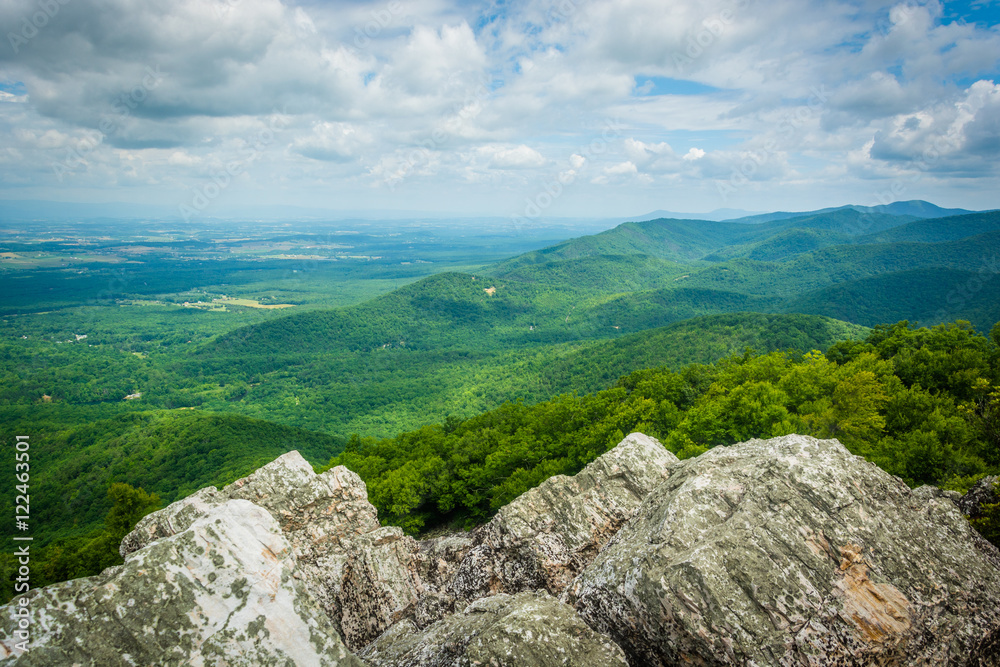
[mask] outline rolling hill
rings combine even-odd
[[[478,274],[446,273],[428,277],[358,306],[290,315],[227,333],[176,365],[179,374],[205,373],[227,385],[247,388],[234,400],[219,401],[219,391],[205,390],[205,406],[267,418],[272,405],[293,403],[283,423],[333,432],[391,433],[391,428],[415,426],[428,415],[470,414],[518,397],[534,401],[569,388],[554,378],[561,372],[581,378],[587,375],[563,357],[601,344],[607,356],[623,337],[699,317],[728,314],[747,320],[746,332],[762,327],[775,346],[782,338],[752,313],[826,316],[863,326],[906,319],[927,324],[966,318],[985,331],[1000,317],[992,259],[1000,248],[1000,214],[993,212],[918,220],[919,204],[875,210],[847,207],[755,224],[683,220],[634,221],[599,234],[574,239],[489,266]],[[622,358],[692,361],[703,358],[693,351],[665,358],[651,341],[649,355],[632,347]],[[573,370],[545,371],[567,362]]]

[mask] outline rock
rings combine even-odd
[[[213,487],[208,487],[149,515],[140,520],[132,531],[124,537],[119,546],[119,552],[122,557],[127,559],[130,554],[159,539],[171,536],[184,531],[197,520],[206,516],[215,508],[222,504],[226,498]]]
[[[452,615],[421,630],[409,620],[397,624],[362,652],[361,656],[373,667],[424,667],[452,665],[488,665],[498,667],[536,667],[551,666],[598,667],[627,666],[624,654],[607,636],[593,631],[569,607],[543,592],[524,592],[513,596],[502,594],[477,600],[460,613]]]
[[[414,539],[404,535],[399,527],[385,527],[364,535],[352,541],[341,571],[327,580],[336,588],[337,617],[346,644],[353,649],[361,648],[373,640],[414,606],[424,589],[418,573],[418,546]],[[321,560],[319,564],[321,568],[325,563]]]
[[[290,543],[282,534],[277,522],[267,511],[245,500],[231,500],[212,505],[207,513],[190,521],[181,531],[158,538],[146,547],[132,553],[124,565],[107,569],[101,575],[65,582],[30,592],[30,650],[23,653],[15,649],[13,605],[1,609],[0,657],[15,657],[7,664],[25,667],[148,665],[364,665],[343,646],[328,618],[295,575],[296,559]],[[182,508],[174,516],[189,518],[192,513]]]
[[[930,485],[923,485],[912,490],[912,496],[920,502],[925,502],[935,498],[942,498],[957,504],[962,496],[958,492],[944,489]]]
[[[315,560],[345,539],[378,529],[377,510],[368,502],[366,486],[356,474],[339,465],[318,476],[296,450],[285,454],[246,477],[230,484],[220,491],[209,487],[143,518],[131,533],[124,538],[120,549],[124,557],[154,540],[183,530],[195,519],[206,514],[210,508],[230,499],[245,499],[265,508],[275,517],[300,558]]]
[[[474,545],[459,567],[451,591],[457,598],[472,600],[500,592],[511,593],[542,588],[557,596],[593,559],[599,550],[636,511],[645,496],[666,477],[668,470],[678,459],[654,439],[639,433],[634,433],[572,477],[554,476],[503,507],[491,521],[474,532]]]
[[[1000,476],[987,476],[975,484],[969,491],[957,501],[960,511],[971,518],[980,518],[983,513],[982,509],[983,505],[1000,503],[1000,490],[997,485],[1000,484]]]
[[[460,565],[472,546],[472,539],[465,534],[452,534],[424,540],[418,542],[419,552],[416,563],[421,584],[421,593],[415,605],[409,610],[406,617],[421,629],[455,611],[455,597],[449,590]]]
[[[221,490],[204,489],[142,519],[122,543],[121,552],[126,556],[155,540],[184,529],[193,521],[230,499],[244,499],[264,508],[278,521],[282,533],[292,546],[298,565],[297,574],[331,619],[339,635],[352,650],[363,646],[400,618],[404,610],[414,605],[422,589],[417,571],[418,543],[397,528],[380,528],[376,509],[368,502],[366,485],[356,474],[339,465],[318,475],[297,451],[292,451]]]
[[[568,589],[564,597],[594,629],[609,634],[624,649],[632,665],[721,664],[766,665],[909,664],[996,665],[1000,659],[1000,569],[990,563],[970,526],[949,499],[915,495],[900,481],[848,452],[838,441],[786,436],[717,448],[671,467],[668,479],[649,494],[639,510]]]
[[[433,591],[446,591],[451,585],[461,563],[467,555],[473,544],[472,538],[464,534],[454,534],[420,541],[419,546],[421,555],[420,568],[420,575],[424,586]]]

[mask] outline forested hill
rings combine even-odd
[[[754,355],[748,352],[708,365],[692,365],[678,369],[652,368],[622,377],[613,388],[587,395],[568,394],[534,405],[513,403],[466,420],[453,420],[382,440],[354,438],[330,465],[343,464],[361,474],[382,520],[416,531],[447,523],[472,524],[485,520],[501,506],[554,474],[573,474],[634,430],[654,435],[681,458],[693,457],[712,447],[791,433],[838,439],[851,450],[915,486],[931,484],[964,491],[981,476],[1000,472],[1000,322],[988,340],[963,323],[917,329],[905,322],[877,327],[862,341],[842,341],[825,353]]]
[[[752,215],[730,220],[750,224],[801,217],[810,214],[821,214],[846,209],[851,209],[863,213],[879,213],[900,216],[911,216],[923,219],[956,216],[975,212],[969,210],[957,208],[943,208],[929,202],[921,200],[909,200],[892,202],[888,204],[871,206],[849,205],[822,209],[810,212],[786,212],[782,211]]]
[[[501,277],[519,266],[601,255],[646,255],[688,264],[701,260],[717,262],[738,257],[752,257],[763,259],[789,260],[800,254],[834,245],[905,242],[926,243],[960,239],[1000,229],[1000,212],[994,211],[920,220],[914,216],[864,212],[846,208],[824,213],[812,213],[796,217],[753,224],[691,220],[663,219],[626,223],[600,234],[573,239],[542,250],[529,253],[497,264],[491,273]]]
[[[983,330],[1000,318],[1000,299],[994,308],[983,300],[1000,271],[996,258],[1000,245],[1000,212],[989,212],[927,220],[847,209],[752,225],[728,222],[669,220],[627,223],[600,234],[576,239],[485,268],[481,275],[449,273],[430,277],[356,307],[294,315],[227,333],[205,352],[275,355],[289,351],[371,350],[382,346],[437,350],[474,344],[480,348],[518,349],[533,345],[606,338],[700,315],[742,311],[826,314],[865,325],[904,319],[930,324],[964,317]],[[901,307],[898,295],[889,293],[907,285],[935,284],[941,300],[925,298],[913,308]],[[978,274],[980,288],[957,299],[952,295]],[[835,301],[839,294],[852,294],[847,304]]]

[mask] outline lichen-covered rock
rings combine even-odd
[[[125,557],[153,541],[183,530],[195,520],[231,498],[247,500],[265,509],[276,519],[285,538],[290,542],[297,560],[296,574],[327,613],[344,642],[353,649],[363,646],[401,617],[402,612],[415,604],[422,589],[417,572],[417,542],[396,528],[381,528],[377,519],[377,511],[367,500],[366,485],[356,474],[341,466],[316,474],[309,463],[296,451],[291,451],[221,490],[207,488],[143,518],[123,541],[121,551]]]
[[[437,591],[445,591],[450,587],[460,565],[474,544],[473,539],[467,534],[452,534],[423,540],[418,543],[421,555],[420,566],[420,576],[425,587],[430,590]]]
[[[637,510],[644,497],[664,479],[677,458],[654,439],[634,432],[611,450],[592,462],[575,476],[555,476],[504,506],[490,522],[475,531],[474,544],[460,566],[452,587],[454,596],[471,600],[501,592],[511,593],[542,588],[557,595],[592,561],[598,551]]]
[[[569,588],[564,597],[592,627],[613,637],[629,656],[631,664],[655,667],[678,664],[723,665],[996,665],[1000,659],[1000,570],[989,562],[971,528],[951,501],[931,494],[916,496],[900,481],[850,453],[838,442],[797,435],[716,448],[672,467],[668,479],[647,496],[640,509]]]
[[[1000,476],[987,476],[980,480],[963,496],[957,501],[960,511],[971,518],[977,518],[983,515],[983,505],[1000,503],[1000,491],[997,486],[1000,482]]]
[[[414,606],[424,589],[418,573],[418,546],[414,539],[404,535],[399,527],[384,527],[355,539],[351,544],[336,584],[339,588],[336,598],[338,606],[337,614],[346,644],[353,649],[365,646]]]
[[[513,596],[502,594],[477,600],[460,613],[454,614],[421,630],[409,620],[394,626],[360,654],[371,665],[377,667],[430,667],[486,665],[497,667],[626,667],[625,653],[606,636],[591,630],[570,608],[543,592],[524,592]]]
[[[340,641],[330,621],[295,575],[296,561],[292,548],[272,516],[260,507],[241,499],[211,505],[207,513],[191,521],[183,530],[156,540],[146,548],[133,552],[124,565],[107,569],[100,575],[54,585],[29,593],[30,641],[28,652],[17,651],[13,640],[15,604],[1,609],[0,657],[11,658],[6,664],[27,667],[150,665],[176,666],[203,665],[363,665]]]
[[[127,558],[130,554],[159,539],[171,536],[184,531],[197,520],[206,516],[215,508],[225,502],[226,498],[213,487],[207,487],[181,500],[175,502],[163,509],[152,513],[140,520],[132,531],[124,537],[119,546],[119,552],[123,558]]]
[[[123,541],[120,549],[124,557],[154,540],[182,531],[194,520],[206,514],[210,508],[230,499],[245,499],[265,508],[278,520],[283,532],[292,544],[298,557],[309,561],[327,553],[341,541],[379,528],[376,509],[368,502],[366,486],[356,474],[339,465],[317,476],[307,461],[296,450],[285,454],[251,474],[219,490],[209,487],[143,518]]]

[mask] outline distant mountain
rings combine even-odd
[[[889,229],[859,237],[855,242],[862,243],[912,242],[929,243],[956,240],[989,232],[1000,230],[1000,210],[949,217],[919,220]]]
[[[946,209],[922,200],[910,200],[890,203],[886,205],[868,206],[850,205],[826,208],[808,212],[774,212],[748,216],[737,219],[736,222],[751,224],[796,218],[847,209],[851,209],[863,213],[879,213],[891,215],[910,216],[917,218],[937,218],[972,213],[976,211],[961,209]]]
[[[665,366],[675,370],[692,363],[712,363],[727,356],[743,353],[748,347],[759,353],[781,350],[807,352],[816,349],[824,351],[837,341],[863,338],[869,330],[865,327],[825,317],[795,314],[765,314],[757,312],[736,312],[732,313],[688,318],[669,325],[633,333],[611,341],[593,343],[577,352],[551,361],[540,372],[555,391],[583,393],[608,387],[619,377],[638,369]]]
[[[385,424],[414,426],[452,414],[469,414],[512,399],[543,400],[554,392],[590,387],[578,366],[555,363],[589,346],[636,334],[635,344],[654,329],[698,317],[751,312],[773,314],[809,313],[867,326],[906,319],[926,325],[967,318],[982,332],[1000,318],[997,280],[975,281],[984,261],[1000,251],[1000,212],[927,219],[843,206],[833,210],[749,225],[728,221],[662,219],[625,223],[603,233],[576,238],[496,264],[475,275],[457,272],[436,274],[354,307],[292,314],[224,334],[184,361],[186,377],[217,367],[219,378],[247,388],[245,396],[234,403],[208,398],[210,407],[260,415],[258,406],[282,396],[296,404],[292,425],[327,431],[385,434]],[[659,352],[622,351],[621,358],[650,359]],[[701,342],[697,327],[684,331],[691,346]],[[566,374],[579,384],[569,387],[550,373]],[[604,378],[596,364],[588,364],[594,383]],[[781,329],[781,320],[769,320],[768,331]]]
[[[982,276],[978,272],[932,267],[876,275],[839,283],[787,300],[781,308],[787,312],[806,313],[821,313],[867,326],[906,319],[926,324],[964,319],[973,323],[980,332],[988,332],[993,324],[1000,320],[1000,272]]]
[[[753,212],[740,209],[720,208],[707,213],[686,213],[663,210],[658,210],[642,215],[619,219],[619,222],[639,222],[658,219],[676,219],[722,221],[743,218],[760,214],[760,212]]]
[[[915,217],[863,211],[845,207],[821,213],[799,214],[793,218],[769,221],[751,225],[733,221],[717,221],[665,219],[624,223],[615,228],[598,234],[571,239],[547,248],[513,258],[488,269],[492,275],[503,276],[516,267],[597,255],[646,255],[673,262],[718,261],[751,255],[758,244],[768,244],[772,247],[760,250],[761,258],[782,259],[781,253],[802,252],[845,241],[852,235],[882,231],[914,221]],[[792,234],[792,230],[823,230],[824,231]]]

